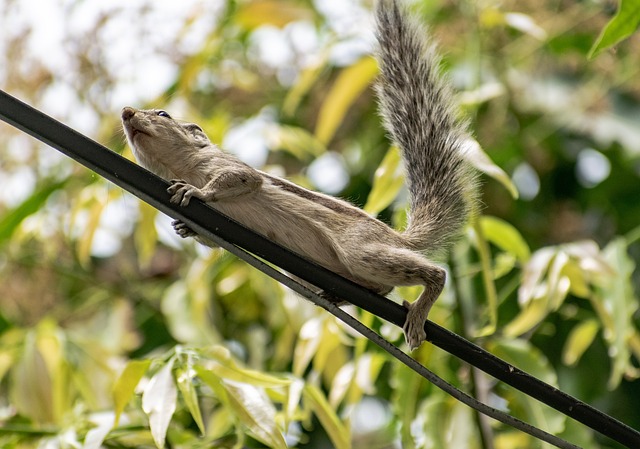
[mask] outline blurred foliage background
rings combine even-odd
[[[329,316],[231,256],[173,237],[167,218],[72,161],[5,124],[0,124],[0,445],[7,448],[259,447],[342,448],[531,448],[544,446],[527,436],[479,417],[373,347]],[[448,258],[449,283],[429,317],[521,368],[639,429],[636,398],[640,396],[637,266],[640,255],[640,39],[636,35],[589,58],[590,50],[617,9],[613,1],[433,1],[411,2],[414,12],[429,25],[445,56],[444,63],[480,144],[507,176],[484,177],[482,214]],[[164,108],[179,117],[200,123],[213,140],[253,165],[318,190],[343,196],[401,228],[406,204],[397,159],[381,126],[371,86],[378,70],[370,55],[373,45],[370,1],[282,0],[151,2],[53,0],[45,2],[0,1],[0,78],[3,89],[130,158],[120,127],[118,114],[123,106]],[[426,343],[413,356],[460,389],[585,448],[616,448],[616,444],[486,376]],[[404,344],[400,330],[356,310],[362,320],[398,344]],[[392,294],[393,300],[414,299],[419,290],[406,287]]]

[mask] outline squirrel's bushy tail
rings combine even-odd
[[[376,16],[377,20],[376,34],[379,43],[378,56],[380,76],[377,88],[381,110],[387,129],[400,149],[405,163],[411,210],[408,224],[404,236],[413,248],[433,252],[445,249],[460,232],[474,206],[476,191],[476,177],[463,157],[468,137],[466,124],[460,121],[452,101],[452,93],[447,80],[439,73],[439,59],[434,45],[427,39],[427,31],[397,5],[396,0],[378,0]]]

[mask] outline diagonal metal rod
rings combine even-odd
[[[403,326],[406,316],[405,308],[295,254],[242,226],[199,201],[192,201],[186,208],[172,205],[166,192],[168,183],[157,176],[83,135],[0,90],[0,118],[8,123],[56,149],[148,203],[171,217],[182,220],[198,232],[207,235],[214,234],[236,246],[252,253],[335,296],[345,299],[355,305],[399,326]],[[501,381],[538,400],[629,448],[640,448],[640,432],[604,413],[511,365],[460,336],[429,321],[425,324],[428,341]]]

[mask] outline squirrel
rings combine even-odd
[[[219,211],[271,240],[376,293],[386,295],[396,286],[422,285],[425,289],[414,303],[403,302],[409,313],[403,327],[406,341],[411,349],[417,348],[426,338],[424,326],[431,308],[445,286],[446,271],[424,256],[437,254],[451,245],[473,211],[476,198],[476,176],[465,158],[469,136],[466,123],[458,118],[448,81],[439,73],[440,59],[424,28],[393,0],[378,0],[376,10],[377,57],[381,71],[376,88],[384,124],[394,142],[400,148],[406,170],[406,181],[410,197],[410,211],[406,230],[399,232],[346,201],[301,187],[289,181],[251,167],[212,143],[199,125],[174,120],[165,110],[142,110],[126,106],[122,111],[122,124],[129,144],[139,164],[172,183],[168,190],[173,203],[186,206],[192,197],[200,199]],[[215,246],[199,237],[185,224],[176,219],[172,226],[181,237],[196,237],[200,242]]]

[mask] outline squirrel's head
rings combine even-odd
[[[196,124],[183,122],[175,120],[165,111],[156,109],[146,110],[141,110],[130,107],[124,107],[121,116],[124,131],[130,146],[138,163],[149,170],[166,179],[180,177],[180,169],[185,166],[185,162],[207,147],[212,145],[202,128]]]

